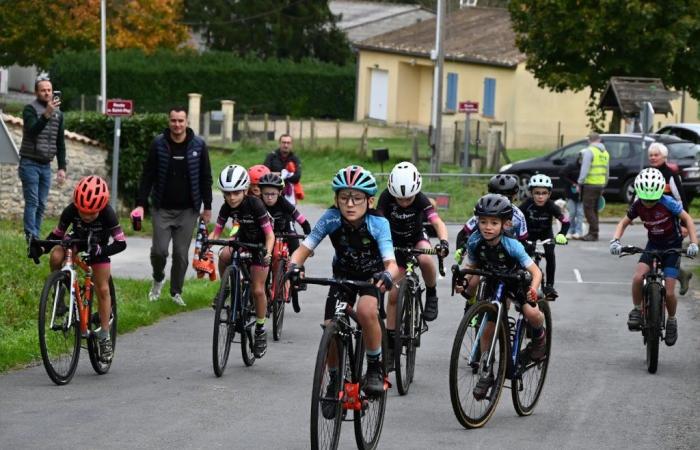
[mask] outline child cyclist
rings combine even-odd
[[[422,178],[416,167],[409,162],[402,162],[394,166],[389,176],[387,187],[380,196],[377,209],[389,222],[394,246],[406,248],[431,248],[430,242],[423,228],[424,220],[428,221],[433,225],[440,242],[435,248],[443,257],[447,255],[449,251],[448,235],[446,226],[440,218],[428,197],[421,193]],[[436,270],[435,263],[429,255],[418,255],[418,261],[426,284],[426,299],[424,317],[426,321],[432,321],[436,319],[438,314],[438,298],[436,292]],[[387,311],[387,331],[389,335],[389,342],[393,344],[393,335],[395,327],[395,312],[398,289],[395,285],[390,293]],[[406,264],[405,257],[399,254],[396,259],[400,270],[405,270]]]
[[[629,208],[626,216],[617,225],[610,247],[611,254],[619,255],[622,250],[621,239],[626,228],[638,216],[648,231],[647,250],[680,249],[683,238],[678,219],[688,230],[688,235],[691,241],[687,249],[687,255],[693,257],[698,254],[698,240],[692,218],[682,207],[681,203],[670,196],[664,194],[666,182],[663,173],[655,168],[645,168],[635,178],[634,186],[638,198]],[[665,343],[669,346],[674,345],[677,339],[677,329],[676,312],[677,302],[674,290],[679,274],[680,254],[668,254],[663,259],[663,268],[665,277],[667,317]],[[649,272],[652,261],[650,255],[642,254],[634,274],[632,284],[632,298],[634,307],[628,316],[628,328],[632,331],[640,331],[642,291],[644,275]]]
[[[528,239],[534,243],[538,240],[545,240],[552,239],[556,241],[543,245],[546,263],[546,272],[545,285],[542,290],[545,297],[552,300],[557,298],[558,294],[554,287],[554,280],[556,267],[554,249],[555,243],[562,245],[567,243],[566,235],[570,226],[568,217],[562,214],[561,210],[550,198],[553,185],[549,176],[541,174],[532,175],[527,186],[531,196],[520,205],[520,209],[525,216],[528,232]],[[556,237],[553,235],[552,224],[553,217],[561,221],[561,228]],[[534,246],[527,245],[526,249],[531,256],[535,250]]]
[[[256,324],[253,350],[256,358],[261,358],[265,354],[267,347],[267,339],[265,327],[266,309],[266,301],[265,284],[269,269],[274,242],[274,234],[267,210],[261,200],[257,197],[245,194],[250,184],[250,178],[245,168],[239,165],[229,165],[222,170],[218,179],[218,185],[223,193],[225,201],[220,210],[215,228],[209,238],[214,240],[219,238],[229,218],[232,222],[232,238],[242,242],[264,244],[265,250],[254,252],[250,270],[252,294],[255,302],[256,318]],[[231,247],[226,247],[220,252],[218,266],[221,276],[232,259],[232,251]]]
[[[93,270],[93,280],[99,304],[100,327],[96,333],[99,345],[100,359],[107,364],[111,360],[113,351],[110,334],[111,297],[109,287],[109,280],[111,275],[110,257],[126,249],[126,239],[115,212],[109,204],[109,191],[106,181],[95,175],[83,177],[76,185],[73,195],[73,202],[63,210],[56,228],[50,233],[47,239],[62,239],[69,234],[74,239],[87,239],[92,232],[93,243],[89,256],[89,263]],[[64,259],[64,248],[58,244],[50,250],[50,267],[52,271],[60,270]],[[35,247],[29,250],[38,256],[43,250]],[[73,250],[82,251],[87,249],[87,243],[79,246]]]
[[[332,267],[334,277],[352,280],[368,281],[374,277],[378,278],[376,285],[382,292],[391,289],[393,280],[398,274],[388,221],[371,208],[377,191],[377,185],[372,173],[359,166],[353,165],[339,170],[332,180],[332,188],[335,193],[335,205],[326,211],[308,236],[292,256],[289,272],[292,282],[298,276],[301,266],[324,238],[329,235],[335,251]],[[326,322],[333,318],[336,300],[339,296],[351,305],[355,303],[355,296],[360,296],[355,309],[363,334],[363,338],[367,351],[367,369],[364,390],[368,396],[379,396],[384,390],[384,376],[381,361],[381,330],[379,321],[377,292],[373,289],[357,289],[349,292],[333,285],[329,291],[326,301],[324,318]],[[331,386],[336,386],[341,375],[331,371]]]
[[[531,281],[526,293],[520,286],[513,282],[506,282],[505,295],[521,303],[524,316],[533,330],[533,340],[525,350],[533,360],[538,361],[545,357],[546,345],[546,335],[544,327],[544,316],[535,303],[538,297],[537,292],[542,276],[538,267],[528,255],[520,242],[504,233],[507,222],[511,220],[514,208],[509,199],[499,194],[487,194],[479,199],[474,211],[478,221],[478,230],[469,237],[467,248],[468,267],[504,272],[512,272],[519,269],[524,269],[531,273]],[[473,391],[474,397],[478,400],[485,399],[494,382],[494,374],[490,374],[479,379]],[[495,317],[492,317],[482,337],[482,344],[489,345],[495,329]],[[471,276],[466,293],[473,295],[478,283],[478,277]],[[462,287],[457,286],[457,290],[461,291]]]
[[[256,197],[261,198],[261,190],[259,186],[259,182],[262,176],[271,173],[269,168],[261,164],[256,165],[252,166],[248,169],[248,174],[250,181],[250,185],[247,194]]]

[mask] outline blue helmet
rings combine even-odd
[[[333,178],[332,183],[332,188],[334,192],[344,189],[355,189],[363,192],[369,196],[373,196],[377,193],[378,187],[375,179],[371,172],[358,165],[352,165],[339,170]]]

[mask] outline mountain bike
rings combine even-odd
[[[96,334],[100,327],[99,312],[92,312],[94,291],[93,272],[89,258],[91,248],[95,243],[90,232],[88,239],[39,240],[31,238],[29,244],[45,247],[60,245],[64,250],[64,258],[62,268],[49,274],[45,282],[40,299],[38,321],[39,344],[44,367],[51,380],[58,385],[64,385],[70,382],[75,373],[78,364],[81,345],[81,338],[85,340],[91,364],[96,373],[102,375],[109,371],[112,360],[106,361],[102,359]],[[110,326],[110,337],[114,353],[116,347],[117,329],[117,317],[116,294],[112,278],[109,278],[109,288],[111,299]],[[87,245],[86,252],[78,253],[74,248],[79,245]]]
[[[390,384],[385,374],[384,393],[376,397],[367,396],[361,388],[365,350],[362,333],[354,308],[339,296],[336,301],[335,314],[328,324],[321,326],[324,330],[317,354],[314,374],[311,404],[311,449],[337,449],[342,422],[346,420],[347,412],[352,410],[356,442],[359,449],[367,450],[377,448],[383,425],[387,395]],[[338,286],[343,289],[356,288],[376,288],[374,283],[368,282],[329,278],[301,278],[298,283],[328,286]],[[386,354],[387,342],[383,319],[382,299],[377,290],[379,302],[379,320],[382,331],[382,355]],[[384,372],[386,375],[386,361],[383,361]]]
[[[641,306],[641,313],[642,317],[641,330],[644,344],[646,348],[646,360],[648,373],[656,373],[658,366],[659,341],[664,340],[666,310],[665,303],[666,296],[665,285],[665,276],[663,272],[663,259],[666,255],[675,254],[688,257],[682,249],[648,250],[634,246],[624,246],[621,251],[620,257],[634,254],[645,253],[652,257],[651,270],[644,276],[643,285],[643,300]]]
[[[272,257],[271,270],[269,271],[267,287],[268,300],[267,305],[267,316],[272,318],[273,338],[276,342],[281,338],[284,321],[285,306],[291,299],[296,301],[288,284],[285,280],[285,276],[290,258],[287,239],[294,238],[298,238],[302,239],[307,236],[294,233],[277,233],[275,236],[275,244],[273,250]],[[298,305],[295,305],[295,310],[299,310]]]
[[[505,297],[505,281],[515,281],[525,288],[530,282],[530,273],[523,270],[512,272],[500,272],[478,269],[460,269],[455,264],[452,268],[453,285],[462,284],[465,275],[478,275],[487,283],[482,294],[493,293],[470,307],[461,320],[453,344],[450,361],[449,380],[451,401],[456,418],[466,428],[479,428],[486,424],[495,411],[503,388],[510,387],[515,411],[521,416],[531,415],[542,392],[550,358],[552,330],[551,315],[547,302],[542,301],[537,303],[545,318],[546,339],[546,351],[543,359],[536,361],[529,357],[529,345],[532,340],[532,332],[523,315],[521,305],[515,301],[515,317],[508,314],[508,301]],[[477,400],[472,392],[479,378],[493,373],[495,382],[483,399]],[[489,343],[487,328],[490,321],[495,321],[495,329]],[[510,386],[505,385],[505,379],[510,380]]]
[[[423,317],[424,306],[421,297],[425,289],[421,284],[421,280],[415,270],[419,266],[417,256],[422,254],[431,255],[438,255],[438,263],[440,275],[445,276],[443,258],[432,248],[419,249],[413,248],[402,248],[396,247],[395,251],[404,254],[406,258],[406,268],[405,275],[399,284],[396,308],[396,332],[393,344],[394,352],[394,369],[398,391],[400,395],[406,395],[413,380],[415,367],[416,351],[420,345],[421,335],[428,331],[428,326]]]
[[[253,351],[254,341],[254,328],[256,320],[255,307],[251,294],[249,264],[252,259],[252,251],[265,251],[264,245],[223,239],[211,240],[204,238],[202,242],[202,254],[207,251],[209,247],[214,245],[227,246],[232,249],[231,262],[222,275],[220,287],[216,299],[212,351],[214,372],[218,378],[222,376],[228,360],[231,345],[237,332],[239,336],[243,362],[247,366],[253,365],[256,359]]]

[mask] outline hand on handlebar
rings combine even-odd
[[[435,250],[438,255],[442,258],[448,257],[449,253],[449,242],[443,239],[441,239],[439,244],[435,246]]]
[[[621,254],[622,250],[622,245],[619,239],[613,239],[610,243],[609,250],[610,248],[610,253],[613,255],[618,256]]]
[[[457,249],[454,255],[454,258],[457,263],[457,264],[461,264],[463,260],[463,256],[464,250],[463,248],[458,248],[460,249]]]
[[[528,301],[533,302],[537,302],[538,298],[538,294],[536,288],[535,290],[532,286],[528,289],[527,293],[527,297]]]
[[[698,251],[699,249],[698,245],[694,243],[690,243],[686,251],[687,256],[693,258],[698,255]]]
[[[560,233],[555,236],[555,240],[556,244],[561,245],[566,245],[568,242],[568,240],[564,234]]]
[[[386,271],[381,272],[377,273],[372,277],[378,282],[376,282],[376,287],[379,288],[382,293],[386,292],[391,290],[393,286],[393,278],[390,272]]]

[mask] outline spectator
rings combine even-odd
[[[285,182],[285,187],[283,191],[284,196],[291,204],[296,204],[297,196],[297,186],[300,186],[300,181],[302,173],[301,163],[297,155],[292,152],[292,137],[288,134],[282,134],[279,139],[279,148],[267,155],[264,164],[274,173],[282,178]]]
[[[180,306],[186,305],[181,295],[188,263],[189,248],[198,217],[209,223],[211,218],[212,186],[211,167],[206,143],[187,126],[187,111],[182,107],[174,107],[169,110],[169,127],[153,141],[142,173],[137,201],[137,208],[131,213],[142,217],[150,195],[152,200],[153,232],[150,258],[153,271],[152,285],[149,294],[149,301],[158,301],[165,278],[164,270],[166,265],[170,241],[173,241],[173,250],[170,291],[171,299]],[[200,215],[202,203],[204,207]]]
[[[59,165],[56,177],[57,184],[62,185],[66,176],[66,153],[63,116],[59,108],[61,103],[60,97],[54,95],[52,83],[47,77],[39,77],[35,83],[35,91],[36,99],[31,103],[25,106],[23,112],[23,133],[20,151],[20,161],[18,171],[22,185],[25,204],[23,220],[24,231],[27,238],[31,235],[39,237],[41,224],[43,217],[51,184],[51,163],[55,156]]]
[[[567,206],[570,223],[569,230],[571,234],[566,238],[577,239],[583,238],[583,218],[584,220],[582,197],[577,182],[577,178],[580,172],[581,154],[575,161],[566,167],[562,176],[564,184],[564,197],[567,202]]]
[[[593,132],[588,136],[589,146],[582,151],[582,157],[581,168],[577,181],[578,189],[581,193],[585,217],[589,225],[589,232],[581,239],[585,241],[595,241],[599,240],[598,205],[601,197],[609,177],[609,155],[598,133]]]

